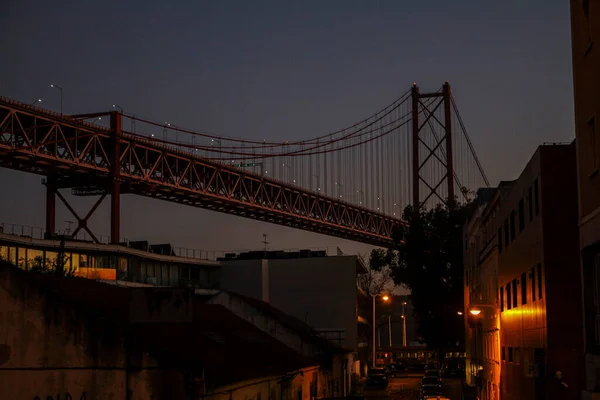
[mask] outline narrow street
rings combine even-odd
[[[380,399],[403,400],[418,400],[419,386],[422,376],[420,375],[411,375],[401,377],[391,378],[388,386],[385,390],[369,389],[364,389],[363,395],[370,400]],[[461,400],[461,379],[446,379],[444,382],[444,394],[452,400]]]

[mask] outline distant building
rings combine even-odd
[[[219,289],[219,263],[214,261],[174,256],[171,251],[164,251],[166,246],[153,246],[143,242],[132,242],[133,247],[113,244],[98,244],[86,241],[50,239],[40,239],[0,231],[0,258],[24,269],[30,269],[40,265],[51,269],[56,262],[58,254],[62,252],[66,269],[72,269],[75,275],[92,279],[141,283],[156,286],[190,286],[201,289]]]
[[[313,349],[320,357],[302,355],[271,335],[219,304],[206,304],[189,289],[165,288],[123,288],[87,279],[50,276],[25,271],[0,261],[0,386],[6,398],[17,399],[51,398],[98,399],[120,398],[145,399],[154,398],[223,400],[313,398],[330,397],[333,389],[332,368],[322,357],[331,345],[313,342]],[[277,319],[272,319],[278,326],[289,325]],[[293,336],[299,327],[287,331]]]
[[[471,222],[467,246],[465,280],[467,294],[465,315],[469,329],[470,353],[470,382],[480,385],[480,390],[488,396],[497,394],[487,387],[498,383],[497,370],[490,363],[497,359],[493,332],[500,328],[501,399],[579,399],[584,375],[582,329],[581,283],[579,268],[579,239],[578,230],[575,143],[566,145],[544,145],[539,147],[517,180],[507,187],[505,193],[496,192],[497,206],[493,199]],[[493,282],[490,278],[497,262],[498,311]],[[485,211],[493,211],[495,222],[485,217]],[[491,244],[492,228],[496,229],[495,246]],[[468,312],[479,308],[478,316]],[[482,374],[474,372],[483,367]]]
[[[370,322],[372,312],[370,298],[357,287],[357,275],[367,272],[359,257],[339,254],[330,257],[324,252],[311,252],[307,250],[295,252],[254,252],[237,254],[218,260],[222,263],[220,284],[222,289],[262,300],[312,326],[325,337],[353,351],[355,355],[355,361],[352,366],[352,372],[359,375],[364,370],[360,367],[368,363],[370,344],[372,333]]]
[[[574,91],[575,129],[577,148],[577,169],[578,175],[580,243],[584,298],[586,371],[583,399],[592,399],[600,393],[600,287],[598,283],[600,279],[600,179],[599,175],[600,161],[600,9],[598,1],[571,0],[571,26]]]

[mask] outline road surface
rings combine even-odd
[[[362,393],[367,400],[377,400],[381,399],[400,400],[418,400],[419,386],[422,375],[410,375],[401,377],[391,378],[387,389],[377,389],[365,388]],[[444,382],[444,394],[452,400],[461,400],[461,379],[446,379]]]

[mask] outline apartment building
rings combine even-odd
[[[600,398],[600,284],[600,210],[600,179],[599,175],[600,129],[600,77],[600,5],[598,1],[582,0],[571,0],[572,63],[573,67],[574,91],[575,126],[577,146],[580,240],[585,326],[586,383],[582,399]]]
[[[461,315],[465,318],[466,378],[467,384],[474,388],[480,398],[486,400],[498,400],[500,395],[500,330],[498,291],[498,221],[496,217],[501,201],[512,186],[512,182],[501,182],[497,188],[485,188],[478,191],[476,201],[476,209],[464,228],[465,245],[464,252],[464,298],[465,309]],[[471,314],[471,310],[479,311],[478,315]]]
[[[539,147],[519,177],[511,186],[510,190],[500,202],[497,211],[498,284],[499,290],[501,359],[501,391],[503,400],[532,399],[579,399],[583,384],[584,368],[583,364],[582,305],[580,300],[581,286],[579,267],[579,236],[577,212],[576,159],[575,143],[568,144],[544,145]]]

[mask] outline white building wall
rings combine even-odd
[[[357,350],[357,319],[356,300],[357,296],[356,279],[357,260],[355,256],[336,256],[334,257],[320,257],[287,259],[224,261],[221,273],[221,288],[259,299],[263,299],[263,287],[268,287],[268,298],[271,305],[307,323],[316,329],[336,329],[346,331],[343,346],[353,350]],[[265,261],[268,261],[268,272],[266,280],[263,273]]]

